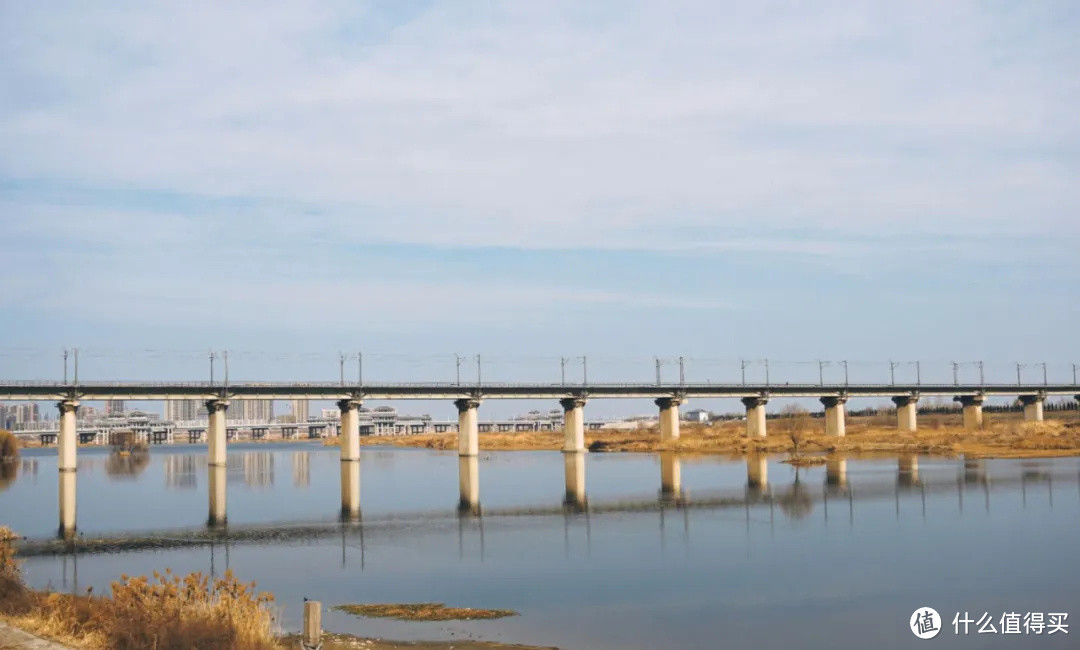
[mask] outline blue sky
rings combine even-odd
[[[371,379],[452,373],[454,353],[486,356],[494,379],[557,374],[559,356],[591,355],[590,378],[651,377],[653,355],[689,357],[691,378],[732,377],[739,358],[773,358],[781,378],[817,370],[781,360],[850,359],[865,378],[887,376],[887,359],[919,359],[947,379],[950,360],[986,360],[1001,381],[1013,378],[1012,361],[1047,362],[1062,381],[1078,361],[1080,206],[1080,9],[1070,2],[830,3],[599,2],[581,3],[128,3],[0,3],[0,213],[2,376],[52,377],[64,345],[84,349],[84,377],[201,378],[204,349],[232,350],[235,378],[336,378],[338,349],[366,351]]]

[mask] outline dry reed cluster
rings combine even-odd
[[[182,577],[167,571],[163,574],[155,573],[153,578],[125,576],[111,584],[111,596],[75,595],[31,590],[22,582],[11,539],[10,529],[0,528],[0,615],[19,627],[81,648],[127,650],[184,650],[192,648],[225,648],[241,650],[277,650],[281,647],[277,634],[272,595],[254,592],[254,584],[240,583],[230,571],[222,578],[212,580],[199,572]]]

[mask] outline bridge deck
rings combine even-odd
[[[482,399],[637,398],[655,399],[668,397],[727,398],[752,397],[766,395],[778,397],[886,397],[915,394],[930,396],[962,396],[979,395],[994,396],[1043,395],[1080,396],[1080,384],[1021,385],[1015,384],[782,384],[732,384],[696,383],[674,384],[618,383],[562,384],[525,383],[487,383],[481,384],[431,383],[342,384],[338,383],[232,383],[225,385],[202,382],[92,382],[75,385],[40,381],[2,381],[0,385],[0,400],[52,400],[75,399],[99,400],[230,399]]]

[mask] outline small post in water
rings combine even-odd
[[[303,630],[301,642],[301,648],[304,650],[317,650],[321,648],[321,603],[318,601],[304,600],[304,615]]]

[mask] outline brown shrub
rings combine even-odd
[[[251,650],[276,647],[273,614],[271,610],[272,595],[255,593],[253,584],[240,583],[230,571],[223,578],[214,580],[200,573],[193,573],[182,578],[167,571],[164,575],[155,572],[153,581],[144,577],[126,578],[112,584],[112,598],[101,600],[100,626],[111,647],[120,650],[154,647],[158,650],[217,647]]]
[[[121,580],[113,583],[111,596],[76,595],[31,591],[24,586],[13,559],[4,555],[0,545],[0,613],[10,616],[14,623],[29,630],[83,647],[116,650],[184,650],[192,648],[226,648],[242,650],[275,650],[279,648],[271,595],[254,591],[254,584],[242,584],[228,570],[223,578],[213,580],[198,572],[182,578],[167,571],[163,574],[154,573],[153,579],[123,576]]]
[[[18,441],[14,434],[8,430],[0,429],[0,462],[7,460],[12,460],[18,456]]]
[[[28,610],[31,605],[30,595],[22,581],[18,563],[15,559],[15,551],[13,543],[17,537],[11,529],[5,526],[0,526],[0,614],[7,613],[22,613]]]

